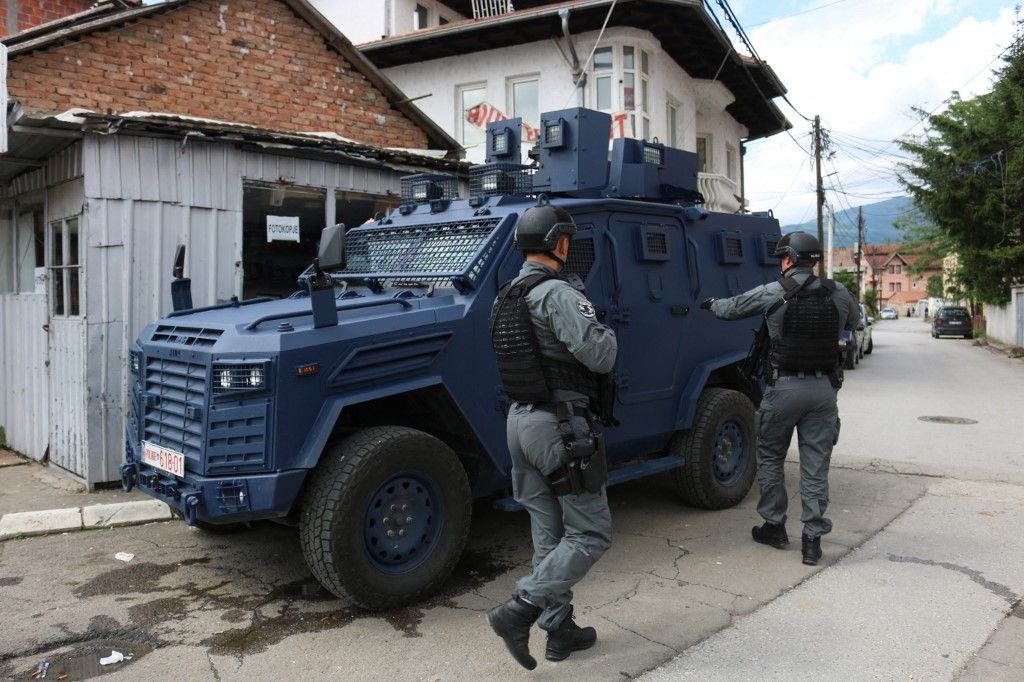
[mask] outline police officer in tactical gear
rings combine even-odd
[[[528,649],[529,631],[535,622],[548,633],[545,657],[552,661],[564,660],[573,652],[592,647],[597,637],[593,627],[580,627],[573,621],[572,588],[611,545],[611,519],[605,491],[607,472],[602,437],[592,428],[595,420],[610,422],[610,401],[602,387],[608,387],[618,347],[614,333],[600,322],[578,279],[561,276],[576,227],[569,213],[550,204],[542,195],[537,206],[529,208],[519,219],[514,239],[527,260],[516,278],[499,291],[491,316],[491,337],[504,387],[512,402],[506,423],[514,498],[530,513],[534,553],[531,573],[518,582],[514,598],[488,612],[488,621],[518,663],[531,670],[537,666]]]
[[[784,482],[784,465],[794,426],[798,434],[801,473],[800,492],[802,503],[802,563],[814,566],[821,557],[820,537],[832,530],[832,521],[825,517],[828,501],[828,471],[833,444],[838,440],[839,422],[836,397],[841,381],[839,370],[838,338],[842,329],[854,330],[861,315],[855,298],[839,283],[816,277],[811,270],[821,258],[821,246],[814,236],[800,231],[782,236],[773,255],[781,258],[782,279],[727,299],[705,299],[699,307],[711,310],[718,318],[733,320],[764,313],[771,343],[770,369],[766,377],[768,386],[756,415],[758,480],[760,488],[758,511],[765,523],[752,529],[753,540],[781,549],[789,545],[785,526],[788,500]]]

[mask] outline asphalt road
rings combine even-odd
[[[1022,449],[1011,446],[1024,435],[1019,414],[1024,365],[959,340],[933,341],[919,320],[900,320],[875,326],[875,352],[850,374],[841,396],[843,434],[834,456],[830,512],[837,528],[824,542],[825,562],[813,569],[799,563],[799,543],[782,552],[751,543],[748,528],[757,521],[753,494],[735,509],[711,513],[682,507],[662,480],[635,482],[609,491],[615,527],[614,545],[576,590],[578,622],[598,627],[599,645],[558,664],[543,662],[533,674],[516,667],[485,623],[484,611],[507,598],[530,558],[526,515],[500,513],[478,504],[468,553],[441,595],[417,606],[386,614],[370,614],[318,592],[301,560],[296,531],[266,523],[239,533],[211,534],[177,522],[0,542],[0,675],[24,680],[43,660],[75,680],[100,674],[111,679],[241,679],[465,680],[517,678],[611,680],[633,678],[649,670],[656,679],[897,678],[945,678],[1003,663],[975,656],[994,632],[1012,633],[1004,619],[1024,591],[1024,546],[1019,531],[1024,511],[1019,465]],[[127,662],[100,668],[97,654],[111,647],[134,656]],[[923,415],[970,417],[978,424],[936,424],[917,421]],[[792,513],[798,515],[795,466],[789,466]],[[120,550],[136,554],[129,564],[113,558]],[[1014,645],[994,637],[986,651]]]

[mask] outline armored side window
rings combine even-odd
[[[718,234],[719,258],[720,263],[725,264],[736,264],[744,262],[745,258],[745,254],[744,245],[741,232],[726,232],[724,231]]]
[[[758,237],[758,243],[759,247],[758,252],[759,260],[761,265],[777,265],[779,262],[779,258],[773,255],[778,243],[778,236],[774,235],[763,234]]]
[[[639,227],[638,236],[638,261],[659,262],[670,260],[668,233],[664,227],[643,225]]]
[[[573,238],[572,243],[565,267],[565,273],[579,276],[581,280],[585,281],[595,261],[595,248],[593,236],[588,231],[579,233]]]

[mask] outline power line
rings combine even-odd
[[[750,25],[750,28],[754,28],[766,25],[783,20],[822,10],[832,6],[840,4],[849,0],[834,0],[834,1],[820,6],[811,8],[798,12],[773,18],[765,21]]]

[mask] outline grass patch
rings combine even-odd
[[[0,448],[6,447],[6,433],[4,427],[0,425]]]

